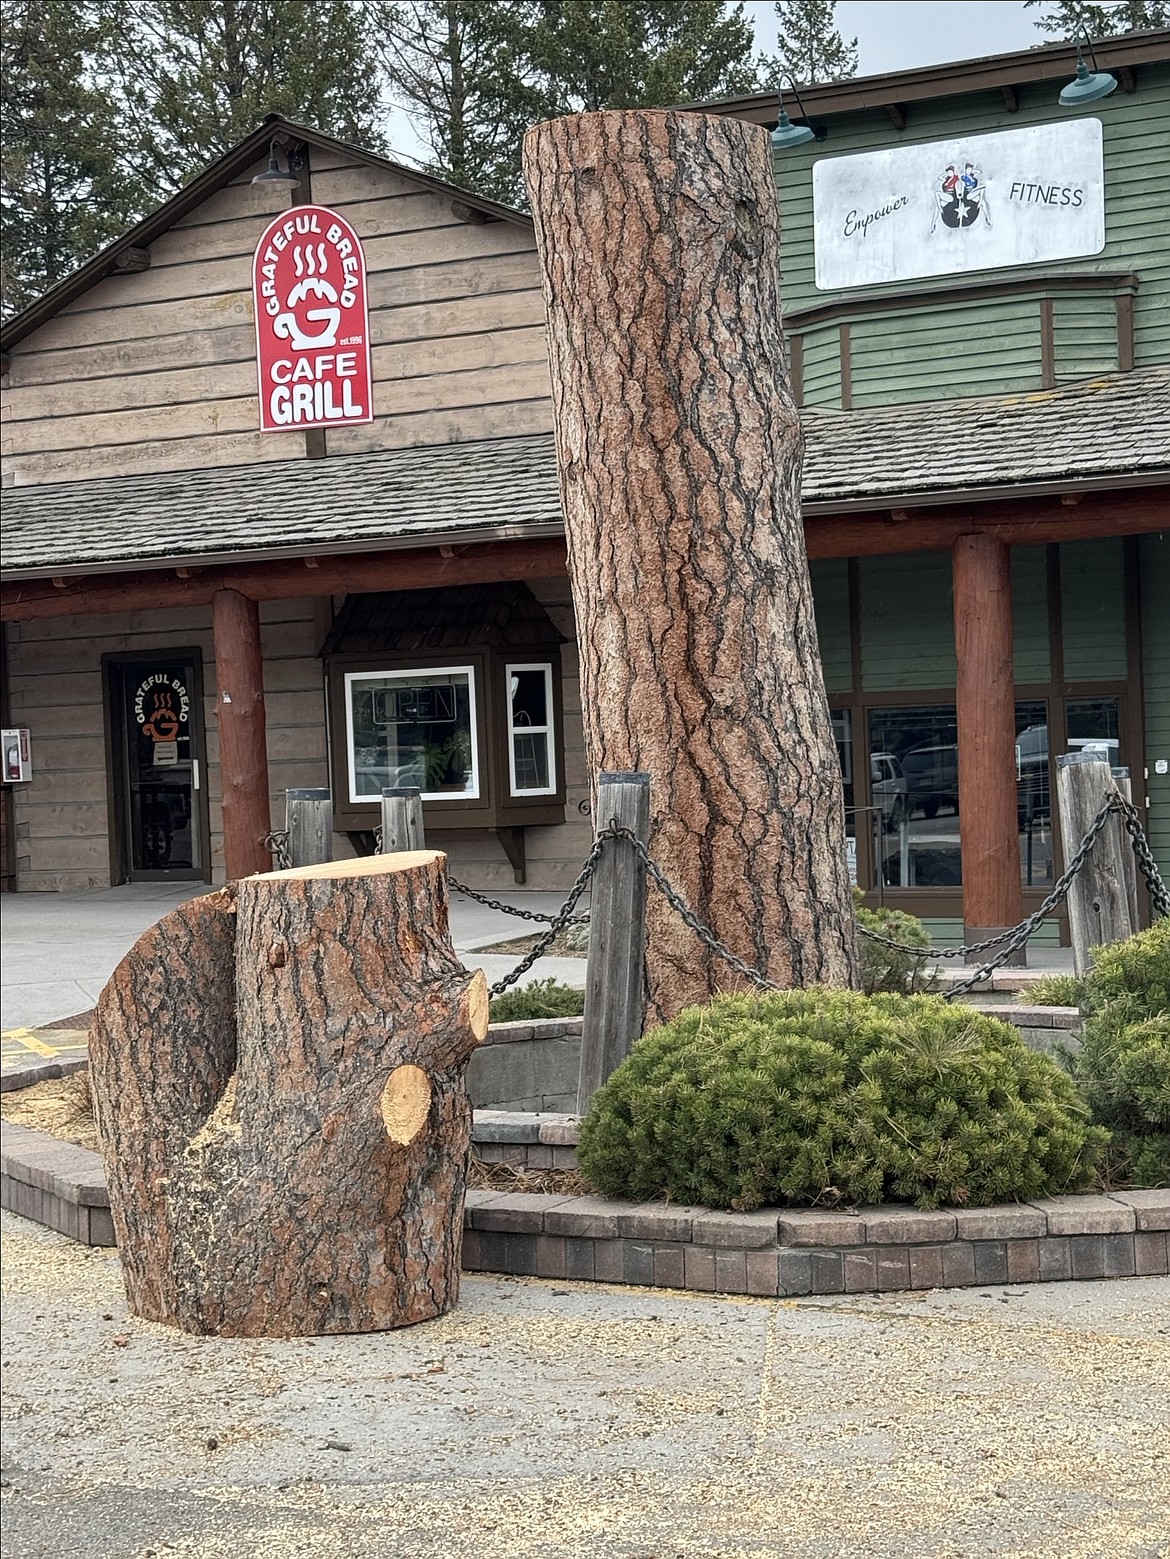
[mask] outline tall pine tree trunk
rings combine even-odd
[[[572,116],[538,125],[525,136],[524,161],[543,273],[561,484],[580,646],[587,755],[592,770],[646,770],[652,777],[651,851],[692,906],[741,957],[783,986],[856,983],[856,949],[844,839],[841,777],[821,674],[799,502],[802,436],[786,377],[780,314],[777,206],[767,134],[737,120],[672,112],[632,111]],[[648,1017],[661,1017],[743,983],[652,895],[647,959]]]

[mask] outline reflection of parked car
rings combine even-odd
[[[896,755],[884,752],[871,754],[871,789],[873,806],[880,810],[887,831],[897,827],[906,817],[906,781]]]
[[[1016,746],[1018,819],[1020,827],[1026,827],[1030,821],[1050,816],[1050,796],[1048,730],[1046,723],[1026,727],[1017,737]]]
[[[957,756],[957,745],[919,746],[902,757],[902,767],[905,779],[905,796],[908,816],[920,809],[926,818],[933,819],[944,806],[958,813]]]

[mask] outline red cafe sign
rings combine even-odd
[[[256,324],[261,432],[372,423],[370,350],[364,254],[354,229],[335,212],[317,205],[302,205],[283,213],[268,226],[257,245],[253,265],[253,298]]]

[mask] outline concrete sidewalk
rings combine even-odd
[[[211,890],[205,885],[165,885],[138,883],[107,889],[58,894],[5,894],[0,899],[3,957],[0,967],[0,1030],[35,1029],[89,1010],[117,964],[143,932],[176,905]],[[455,948],[469,968],[482,967],[489,982],[497,981],[519,961],[516,956],[476,953],[477,948],[539,932],[543,927],[487,908],[460,894],[451,895],[451,929]],[[566,984],[584,986],[584,958],[542,959],[520,983],[552,976]],[[492,896],[539,913],[554,914],[564,901],[559,893],[518,891]]]

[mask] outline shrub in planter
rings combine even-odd
[[[866,1203],[900,1199],[928,1209],[945,1203],[982,1205],[1080,1189],[1090,1185],[1108,1133],[1091,1125],[1072,1080],[1051,1059],[1028,1050],[1011,1027],[969,1007],[951,1006],[935,996],[864,995],[846,991],[812,990],[719,998],[646,1035],[596,1095],[581,1130],[579,1158],[586,1179],[603,1194],[642,1200],[659,1197],[723,1208],[749,1209],[764,1204]]]
[[[574,1016],[580,1016],[584,1010],[584,991],[549,979],[532,982],[493,999],[490,1004],[490,1021],[494,1023]]]
[[[1096,951],[1093,968],[1083,979],[1081,1005],[1084,1016],[1081,1050],[1069,1057],[1069,1066],[1092,1111],[1093,1119],[1111,1130],[1112,1138],[1105,1173],[1107,1185],[1164,1186],[1170,1184],[1170,919],[1165,918],[1129,939]]]
[[[858,935],[862,990],[867,994],[890,992],[908,994],[933,989],[935,982],[933,974],[924,972],[924,960],[913,954],[886,948],[863,934]],[[860,933],[868,931],[929,953],[933,945],[930,935],[919,918],[905,912],[883,907],[871,911],[862,904],[859,890],[854,891],[855,916]]]

